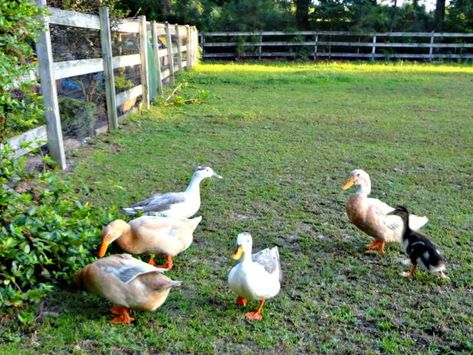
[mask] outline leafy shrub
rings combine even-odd
[[[94,260],[94,255],[99,241],[100,227],[112,218],[112,213],[79,201],[71,187],[64,181],[60,179],[51,171],[32,172],[27,169],[25,158],[11,159],[11,153],[8,147],[4,147],[0,152],[0,235],[0,306],[18,306],[25,302],[37,301],[56,285],[72,280],[75,270]],[[49,158],[44,157],[47,163],[53,163]]]
[[[30,129],[43,122],[43,118],[40,98],[37,92],[37,83],[29,79],[36,66],[33,60],[33,43],[38,32],[42,26],[37,16],[43,11],[32,2],[27,0],[17,1],[0,1],[0,8],[0,114],[0,140]]]
[[[97,105],[95,103],[76,99],[67,97],[60,97],[59,102],[62,125],[62,129],[65,136],[74,137],[79,137],[81,138],[93,135],[96,118]]]

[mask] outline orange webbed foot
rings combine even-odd
[[[245,308],[248,302],[248,300],[246,298],[238,296],[236,300],[236,304],[239,305],[243,305]]]
[[[246,318],[250,320],[262,320],[262,314],[260,312],[256,311],[250,311],[245,314]]]
[[[112,319],[111,322],[117,324],[131,324],[134,319],[129,315],[128,310],[127,308],[114,305],[111,309],[111,312],[117,316]]]
[[[368,248],[365,252],[367,254],[376,253],[383,254],[384,252],[384,247],[385,243],[384,242],[379,240],[376,240],[365,246]]]
[[[154,260],[154,257],[150,257],[149,261],[148,262],[150,265],[157,266]]]

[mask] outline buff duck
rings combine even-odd
[[[252,238],[250,233],[245,232],[239,234],[237,238],[237,250],[231,257],[236,260],[242,259],[237,265],[232,268],[228,276],[228,283],[231,290],[237,294],[237,298],[236,303],[246,306],[248,299],[254,299],[260,301],[257,310],[245,313],[246,318],[252,320],[262,320],[262,309],[266,300],[275,296],[279,293],[282,276],[279,257],[278,248],[276,247],[264,250],[252,255]]]
[[[105,254],[109,245],[116,240],[121,249],[132,254],[140,254],[145,253],[166,255],[166,265],[158,266],[169,271],[173,266],[173,257],[187,249],[191,244],[193,240],[193,233],[196,228],[202,219],[202,217],[198,217],[191,219],[179,219],[155,216],[143,216],[128,222],[118,219],[105,226],[102,232],[102,242],[100,247],[98,256],[102,258]],[[149,263],[156,266],[154,261],[154,257],[150,257]]]
[[[130,324],[133,320],[128,313],[130,309],[149,311],[153,311],[160,307],[165,301],[169,294],[171,288],[177,286],[181,286],[181,281],[174,281],[162,274],[163,270],[134,258],[128,254],[122,254],[120,255],[114,255],[100,259],[78,271],[75,277],[75,280],[79,287],[102,296],[109,300],[113,304],[111,311],[115,316],[110,322]]]
[[[401,273],[401,276],[405,277],[409,277],[414,275],[417,265],[420,264],[427,270],[434,273],[438,273],[441,278],[449,278],[444,274],[446,267],[443,258],[436,247],[428,238],[428,237],[416,231],[410,230],[409,223],[410,218],[408,210],[404,206],[399,206],[394,210],[388,214],[398,216],[402,219],[404,226],[404,231],[402,237],[402,244],[409,257],[410,263],[409,271]]]
[[[222,177],[213,171],[213,168],[198,166],[186,190],[182,192],[171,192],[163,194],[156,194],[145,200],[135,203],[130,208],[121,208],[126,214],[133,215],[139,212],[167,217],[180,218],[190,218],[199,210],[201,202],[200,195],[200,182],[206,178],[213,177],[221,179]]]
[[[369,175],[364,170],[358,169],[354,169],[351,173],[347,181],[341,188],[345,191],[355,184],[357,191],[348,200],[346,204],[346,211],[350,220],[354,225],[367,234],[375,239],[373,242],[367,245],[367,252],[373,252],[384,253],[385,249],[385,243],[390,242],[401,242],[404,228],[402,220],[399,216],[391,215],[387,215],[395,209],[380,200],[368,197],[371,191],[371,183]],[[414,215],[410,215],[409,222],[410,228],[414,230],[418,230],[428,222],[428,218]]]

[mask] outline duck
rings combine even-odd
[[[409,271],[401,273],[401,276],[406,277],[414,276],[417,265],[420,264],[427,270],[434,273],[438,273],[441,278],[446,279],[449,277],[445,275],[446,265],[440,252],[435,245],[431,242],[427,236],[410,228],[409,223],[410,217],[407,208],[403,206],[399,206],[387,215],[394,215],[398,216],[402,219],[404,226],[404,231],[402,237],[402,244],[408,257],[409,255],[410,264]]]
[[[250,320],[262,320],[262,310],[266,300],[274,297],[279,293],[281,286],[282,276],[278,247],[268,248],[252,255],[252,245],[253,243],[251,234],[247,232],[242,232],[237,237],[237,248],[235,252],[231,257],[235,260],[241,260],[238,264],[231,269],[228,276],[228,283],[231,290],[237,295],[236,304],[246,306],[249,299],[259,300],[259,304],[257,309],[246,313],[245,317]]]
[[[102,240],[98,255],[100,257],[104,256],[110,244],[116,241],[121,249],[133,255],[146,253],[166,255],[166,263],[160,267],[167,270],[173,269],[173,257],[189,248],[193,240],[193,233],[202,219],[201,216],[190,219],[182,219],[154,216],[142,216],[129,222],[119,219],[113,221],[103,228],[102,233]],[[151,265],[157,266],[153,256],[148,260]]]
[[[172,287],[176,287],[181,286],[181,281],[174,281],[163,274],[163,270],[134,258],[129,254],[118,254],[99,259],[79,270],[75,276],[75,281],[79,288],[101,295],[112,303],[111,312],[115,317],[110,321],[114,323],[131,324],[134,319],[129,314],[130,309],[146,311],[154,311],[161,306],[166,300]]]
[[[196,214],[200,207],[201,202],[200,195],[200,184],[203,179],[213,177],[222,179],[222,176],[218,175],[211,167],[205,166],[198,166],[194,173],[186,190],[182,192],[171,192],[163,194],[155,194],[144,200],[136,203],[129,207],[122,208],[124,213],[130,215],[134,215],[139,212],[167,217],[180,218],[189,218]]]
[[[351,173],[348,179],[342,187],[344,191],[355,185],[357,189],[356,193],[349,198],[346,204],[346,212],[351,222],[362,231],[375,239],[373,242],[367,245],[367,253],[376,253],[383,254],[385,251],[385,244],[389,242],[401,242],[404,228],[403,222],[400,217],[393,215],[387,215],[395,209],[378,199],[368,197],[371,192],[371,181],[367,172],[361,169],[355,169]],[[428,218],[424,216],[420,217],[415,215],[410,215],[409,222],[411,230],[419,230],[428,222]]]

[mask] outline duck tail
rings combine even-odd
[[[424,216],[420,217],[415,215],[409,215],[409,226],[411,230],[415,230],[416,231],[422,228],[428,222],[428,218]]]

